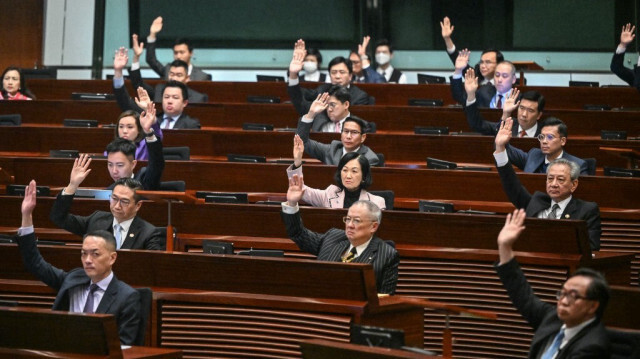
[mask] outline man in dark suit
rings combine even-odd
[[[82,154],[75,162],[71,172],[69,184],[58,195],[50,213],[50,220],[59,227],[77,235],[83,236],[87,233],[97,230],[104,230],[113,234],[116,239],[116,249],[136,249],[163,250],[165,246],[165,239],[156,227],[138,217],[137,213],[142,206],[141,198],[135,192],[141,188],[140,182],[132,178],[121,178],[116,181],[110,200],[110,212],[96,211],[88,216],[81,216],[70,214],[70,208],[72,204],[75,192],[90,172],[89,166],[91,161],[87,154]]]
[[[193,46],[189,40],[185,38],[177,38],[173,47],[174,60],[180,60],[185,62],[188,66],[188,70],[187,74],[192,81],[206,81],[211,80],[211,76],[206,73],[199,68],[192,65],[191,61],[194,49]],[[150,33],[147,39],[147,47],[146,60],[150,67],[163,79],[169,79],[170,65],[163,66],[156,58],[156,39],[157,35],[163,28],[162,17],[157,17],[152,23],[150,27]]]
[[[351,83],[386,83],[386,78],[374,70],[371,64],[370,60],[367,54],[367,47],[370,40],[370,36],[364,36],[362,44],[359,44],[357,49],[352,49],[350,53],[349,58],[352,64],[352,74]]]
[[[514,132],[511,126],[509,128],[511,133],[499,132],[495,139],[496,151],[500,152],[506,149],[509,161],[525,172],[532,173],[545,173],[550,162],[559,158],[563,158],[576,163],[580,169],[580,174],[589,175],[587,163],[583,160],[564,151],[563,147],[566,143],[568,136],[568,128],[562,121],[554,117],[549,117],[543,121],[538,139],[540,143],[540,148],[534,148],[526,152],[508,144]]]
[[[25,267],[37,278],[55,290],[57,294],[52,309],[57,310],[75,312],[110,314],[114,315],[117,323],[121,344],[126,345],[134,344],[140,323],[140,298],[139,293],[123,282],[119,281],[112,272],[112,267],[116,260],[117,256],[114,237],[108,232],[100,230],[88,233],[84,236],[81,253],[82,268],[76,268],[68,272],[58,269],[43,259],[37,247],[32,218],[32,214],[36,204],[36,183],[32,180],[26,189],[21,211],[22,215],[22,224],[18,232],[17,242]]]
[[[292,60],[289,69],[289,79],[287,91],[295,108],[300,115],[304,115],[308,112],[312,102],[316,99],[318,95],[328,91],[332,85],[339,85],[348,89],[351,98],[350,105],[373,105],[375,101],[366,93],[357,87],[350,84],[353,70],[352,65],[350,60],[340,56],[332,59],[328,66],[331,82],[331,84],[323,84],[314,90],[302,88],[299,84],[298,72],[301,71],[306,53],[305,45],[303,40],[298,40],[295,46]],[[326,117],[326,113],[322,115]]]
[[[620,43],[613,55],[610,66],[611,71],[624,81],[640,91],[640,67],[636,64],[633,69],[626,68],[624,65],[624,59],[627,47],[635,38],[635,27],[629,23],[622,27],[620,39]],[[640,58],[639,63],[640,65]]]
[[[114,63],[114,75],[113,79],[114,87],[114,93],[119,107],[124,111],[130,110],[141,112],[146,105],[155,94],[156,98],[156,102],[162,102],[163,110],[163,115],[157,117],[162,129],[198,129],[201,127],[198,119],[192,118],[184,113],[184,108],[189,104],[189,89],[182,81],[172,80],[158,85],[155,92],[151,87],[143,83],[134,87],[137,89],[139,98],[134,102],[127,93],[124,85],[123,70],[128,61],[127,49],[121,48],[115,52]],[[177,79],[184,80],[186,72],[186,68],[182,62],[182,66],[177,66],[172,77]],[[139,77],[139,70],[131,70],[132,82],[136,73]],[[141,90],[145,90],[143,95]],[[208,101],[205,97],[204,102]]]
[[[521,209],[507,216],[506,223],[498,237],[499,262],[496,266],[496,270],[510,298],[514,305],[535,331],[528,358],[558,359],[571,358],[610,358],[610,345],[606,331],[601,319],[610,296],[608,284],[601,274],[589,268],[580,268],[572,274],[557,293],[557,302],[555,306],[542,301],[536,296],[523,273],[513,253],[513,245],[525,227],[524,224],[526,213]]]
[[[374,234],[379,228],[382,212],[373,202],[362,200],[356,202],[349,208],[347,216],[343,218],[345,225],[345,230],[334,228],[323,234],[310,231],[304,227],[299,211],[298,203],[302,197],[304,187],[303,178],[295,174],[289,181],[289,188],[287,194],[287,202],[283,202],[281,215],[286,227],[288,236],[292,239],[301,250],[316,255],[318,260],[336,262],[371,263],[374,269],[378,293],[394,294],[397,286],[399,256],[395,248],[385,242]]]
[[[342,118],[342,114],[336,117],[335,113],[345,113],[345,104],[347,109],[349,101],[345,100],[350,95],[343,88],[339,88],[333,97],[328,93],[320,94],[310,107],[309,112],[298,121],[297,133],[303,141],[306,153],[328,165],[337,165],[344,154],[355,151],[363,155],[369,162],[371,166],[379,165],[379,159],[376,153],[363,144],[366,138],[366,133],[368,126],[365,121],[354,116],[347,117],[343,120],[328,124],[338,128],[341,136],[341,141],[334,140],[329,144],[324,144],[310,139],[310,130],[315,122],[314,119],[318,114],[326,110],[330,117],[335,118]]]
[[[494,156],[504,191],[511,202],[518,208],[525,208],[527,216],[540,218],[585,220],[588,228],[591,250],[599,250],[600,246],[601,225],[599,209],[597,203],[580,200],[571,196],[578,186],[579,168],[576,163],[565,158],[556,159],[550,163],[546,171],[546,193],[536,192],[532,195],[523,187],[508,159],[503,147],[496,146]],[[505,134],[510,135],[512,120],[508,119],[501,126],[500,132],[495,139],[498,144],[498,137]]]
[[[503,107],[503,113],[501,121],[503,121],[510,117],[512,112],[517,108],[517,116],[518,126],[512,126],[512,137],[523,137],[536,138],[540,133],[542,127],[537,124],[543,113],[545,102],[544,96],[536,91],[528,91],[520,96],[519,90],[514,88],[510,95],[505,101]],[[476,101],[475,94],[478,87],[478,80],[473,69],[469,69],[465,75],[465,90],[467,94],[467,101],[464,109],[467,121],[472,130],[483,135],[487,135],[494,136],[498,133],[500,122],[491,122],[484,119],[478,108]]]
[[[150,141],[151,137],[146,137],[148,153],[149,153],[148,166],[143,168],[134,175],[133,171],[138,162],[135,159],[135,144],[131,141],[121,138],[117,138],[106,146],[108,171],[114,182],[106,189],[113,189],[117,181],[122,178],[134,178],[140,182],[143,190],[159,190],[161,179],[165,164],[162,148],[162,143],[158,140]]]

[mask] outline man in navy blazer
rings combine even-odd
[[[51,221],[59,227],[77,235],[83,236],[90,232],[97,230],[104,230],[113,234],[118,241],[116,245],[116,249],[136,249],[163,250],[165,246],[165,239],[158,228],[138,217],[137,213],[142,206],[141,198],[135,192],[141,188],[140,182],[130,177],[121,178],[116,181],[110,200],[110,212],[96,211],[88,216],[80,216],[69,213],[76,191],[82,182],[90,172],[89,165],[91,161],[87,154],[83,154],[75,160],[70,177],[70,182],[59,194],[51,209],[50,216]]]
[[[301,250],[316,255],[318,260],[336,262],[371,263],[374,269],[378,293],[394,294],[396,290],[398,275],[399,256],[395,248],[375,235],[379,227],[382,214],[381,210],[371,201],[359,200],[352,204],[343,220],[345,224],[345,230],[333,228],[323,234],[310,231],[304,227],[299,211],[298,203],[302,197],[304,189],[303,178],[295,174],[289,181],[289,186],[287,194],[287,202],[283,202],[281,216],[286,226],[288,236],[292,239]]]
[[[496,145],[496,150],[494,156],[504,191],[511,202],[518,208],[525,208],[527,216],[541,218],[585,220],[587,224],[591,250],[599,250],[600,246],[601,226],[600,214],[598,206],[595,202],[583,201],[572,196],[578,186],[579,168],[576,163],[565,158],[559,158],[550,163],[546,171],[546,193],[536,192],[532,195],[523,187],[511,165],[503,147]],[[503,124],[499,133],[496,138],[497,145],[500,135],[510,135],[512,120],[508,119]],[[557,205],[557,209],[552,209]]]
[[[118,280],[112,272],[112,267],[117,258],[115,238],[107,231],[99,231],[91,232],[84,236],[81,253],[82,268],[76,268],[67,272],[53,266],[44,260],[38,250],[33,225],[32,214],[36,204],[36,183],[32,180],[26,190],[21,210],[22,214],[22,225],[18,232],[17,242],[26,268],[41,281],[58,292],[52,308],[54,310],[91,313],[114,314],[119,331],[120,340],[123,345],[130,345],[134,344],[140,323],[140,298],[138,292],[125,283]]]
[[[513,253],[513,245],[524,229],[525,211],[521,209],[507,216],[506,223],[498,237],[499,262],[494,266],[513,304],[535,331],[530,347],[529,358],[553,358],[557,359],[574,358],[610,358],[610,345],[606,331],[601,319],[610,296],[608,284],[601,274],[589,268],[580,268],[570,275],[556,295],[557,303],[553,305],[542,301],[535,294],[523,273]]]

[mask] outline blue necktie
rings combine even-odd
[[[94,313],[94,308],[93,310],[94,304],[94,294],[97,289],[99,289],[98,285],[94,283],[93,282],[90,286],[89,293],[87,297],[83,311],[85,313]]]
[[[549,359],[553,358],[556,353],[557,353],[559,349],[565,334],[563,329],[561,329],[556,336],[553,342],[549,348],[545,352],[541,358],[542,359]]]
[[[118,224],[114,224],[113,229],[115,240],[116,238],[117,249],[120,249],[122,244],[121,241],[121,226]]]

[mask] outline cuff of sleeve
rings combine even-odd
[[[157,136],[154,135],[150,137],[145,137],[145,141],[148,143],[156,142],[158,140]]]
[[[301,119],[302,122],[307,123],[312,123],[313,121],[313,119],[310,119],[306,116],[308,115],[304,115]]]
[[[466,105],[467,107],[475,103],[476,101],[476,99],[472,99],[474,100],[468,100],[466,101]]]
[[[147,43],[155,43],[156,39],[152,40],[151,41],[150,37],[147,37]]]
[[[131,71],[139,70],[140,68],[140,63],[138,62],[133,62],[131,66]]]
[[[295,207],[293,207],[288,205],[286,201],[281,203],[282,209],[283,212],[287,214],[294,214],[298,212],[299,211],[299,207],[297,203]]]
[[[288,86],[294,86],[299,84],[299,78],[293,79],[289,78]]]
[[[452,79],[461,79],[463,77],[462,74],[457,74],[454,72],[453,76],[452,74]]]
[[[114,88],[120,88],[124,86],[124,78],[122,77],[118,77],[120,78],[113,77],[113,84]]]
[[[626,47],[621,46],[619,45],[616,50],[616,54],[621,54],[626,52]]]
[[[447,48],[447,52],[448,54],[452,54],[454,53],[456,49],[455,45],[451,48]]]
[[[28,235],[34,233],[34,226],[30,226],[26,227],[20,227],[17,232],[19,236],[23,236]]]
[[[496,161],[497,167],[501,167],[505,166],[508,162],[508,158],[507,151],[505,150],[501,152],[494,152],[494,157]]]

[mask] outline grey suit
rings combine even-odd
[[[167,74],[169,73],[170,64],[164,65],[164,66],[157,60],[156,53],[156,42],[148,42],[146,52],[146,60],[149,65],[161,78],[166,79],[168,78]],[[211,81],[211,76],[203,71],[199,68],[195,66],[192,66],[192,70],[190,75],[190,80],[195,81]]]
[[[301,121],[298,121],[297,134],[300,136],[304,143],[306,153],[328,165],[337,165],[342,157],[344,146],[341,141],[335,140],[328,144],[324,144],[310,139],[309,135],[312,124]],[[371,149],[364,145],[361,145],[357,151],[368,159],[371,166],[375,166],[379,164],[379,158]]]
[[[56,199],[50,213],[50,220],[59,227],[77,235],[83,236],[87,233],[97,230],[105,230],[113,234],[113,216],[110,212],[100,211],[96,211],[88,216],[80,216],[69,213],[74,196],[60,193]],[[127,249],[165,250],[165,240],[158,228],[136,216],[131,225],[121,248]]]
[[[76,268],[67,272],[53,266],[44,260],[37,248],[35,233],[17,237],[18,246],[23,258],[23,262],[28,271],[57,292],[52,310],[70,311],[70,298],[72,290],[80,286],[89,286],[90,280],[83,268]],[[101,300],[96,309],[96,313],[111,314],[115,316],[119,331],[121,344],[130,345],[134,344],[140,322],[140,298],[138,292],[125,283],[118,280],[114,275]]]
[[[301,250],[316,255],[319,261],[340,262],[343,254],[348,250],[350,243],[344,230],[333,228],[323,234],[316,233],[305,228],[299,213],[293,214],[280,213],[286,226],[288,236],[292,239]],[[352,261],[355,263],[371,263],[374,269],[378,293],[394,294],[397,286],[399,258],[398,252],[391,246],[379,238],[374,236],[364,252]]]

